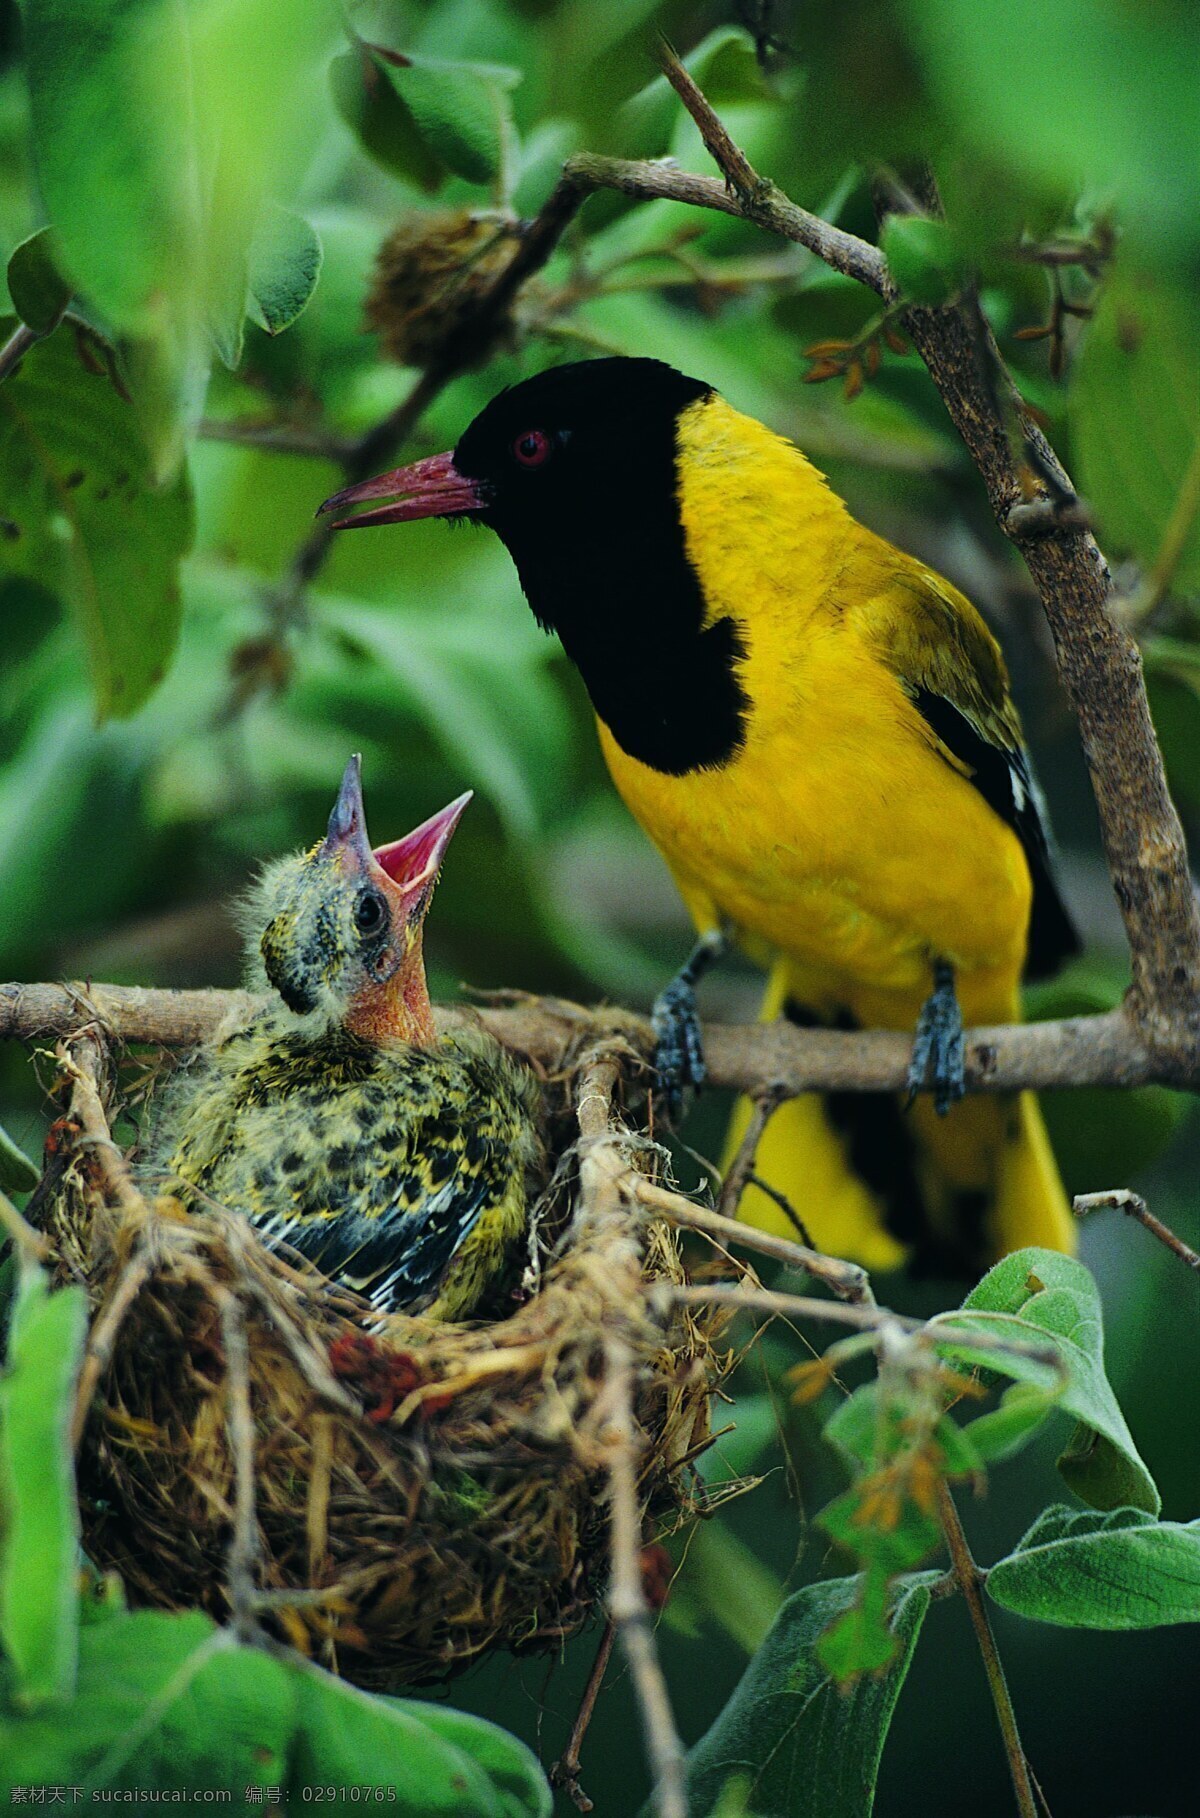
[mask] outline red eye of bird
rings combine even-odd
[[[553,446],[550,436],[540,429],[531,429],[522,433],[512,445],[512,453],[520,465],[531,468],[542,465],[550,456]]]

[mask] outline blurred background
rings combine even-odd
[[[0,0],[0,240],[15,308],[30,323],[59,278],[71,309],[0,393],[0,977],[232,986],[241,968],[231,904],[261,861],[320,835],[347,755],[360,749],[373,840],[394,839],[468,785],[477,792],[448,861],[425,943],[434,996],[505,986],[644,1007],[687,952],[691,931],[663,866],[609,787],[580,682],[525,608],[509,558],[489,533],[432,523],[335,539],[304,587],[295,568],[350,443],[404,401],[494,232],[539,208],[565,155],[583,149],[712,167],[654,64],[655,30],[667,32],[756,166],[802,204],[872,237],[871,170],[936,173],[950,226],[915,276],[937,302],[974,273],[1006,358],[1089,504],[1138,624],[1170,779],[1195,844],[1200,814],[1200,557],[1185,500],[1198,437],[1200,64],[1188,0],[833,0],[655,5],[652,0],[450,0],[346,7],[245,0],[82,8],[70,56],[45,28],[54,6]],[[600,194],[590,200],[552,263],[523,293],[503,346],[445,386],[394,459],[446,449],[499,387],[560,360],[609,351],[666,358],[800,443],[865,522],[941,570],[977,602],[1002,640],[1060,841],[1066,893],[1087,938],[1087,956],[1029,1002],[1035,1016],[1106,1007],[1123,991],[1126,961],[1085,771],[1036,599],[919,362],[880,339],[874,298],[803,253],[727,218]],[[786,1591],[836,1565],[808,1519],[843,1483],[810,1410],[790,1408],[778,1377],[805,1352],[799,1335],[777,1328],[737,1376],[737,1434],[716,1449],[711,1474],[765,1479],[688,1539],[660,1635],[682,1733],[692,1742],[716,1715]],[[1056,1818],[1193,1813],[1198,1787],[1190,1725],[1200,1654],[1193,1630],[1114,1637],[1041,1629],[998,1616],[997,1625],[1028,1752]],[[1196,1282],[1140,1230],[1108,1214],[1082,1233],[1105,1302],[1110,1375],[1171,1519],[1200,1511],[1200,1344]],[[887,1745],[877,1810],[886,1816],[1010,1810],[1005,1764],[964,1610],[935,1604]],[[1192,1244],[1200,1237],[1195,1108],[1150,1089],[1057,1095],[1046,1110],[1070,1191],[1132,1185]],[[597,1637],[581,1637],[553,1661],[497,1661],[454,1683],[452,1700],[506,1724],[551,1759],[562,1749]],[[585,1744],[583,1780],[602,1814],[632,1814],[644,1794],[636,1712],[616,1670]],[[981,1562],[1005,1552],[1056,1490],[1049,1440],[965,1514]],[[46,1114],[35,1056],[0,1050],[0,1123],[35,1156]],[[733,965],[703,987],[706,1015],[753,1017],[757,977]],[[958,1301],[963,1285],[898,1279],[879,1289],[891,1305],[923,1312]],[[689,1118],[684,1143],[715,1157],[729,1106],[713,1094]],[[372,274],[380,244],[400,226],[389,303]],[[807,347],[855,342],[823,380]],[[702,1169],[680,1149],[680,1181],[698,1186]]]

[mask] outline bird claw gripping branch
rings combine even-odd
[[[922,1090],[931,1085],[937,1114],[944,1117],[965,1092],[965,1077],[963,1020],[956,993],[953,969],[948,962],[939,960],[934,965],[934,989],[923,1005],[918,1019],[907,1080],[909,1103]]]
[[[701,978],[728,948],[726,936],[715,932],[702,937],[677,975],[655,999],[651,1018],[656,1038],[654,1064],[672,1121],[677,1121],[682,1113],[686,1088],[700,1089],[708,1077],[694,989]]]

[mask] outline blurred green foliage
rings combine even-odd
[[[918,187],[926,160],[941,186],[947,221],[893,229],[888,245],[914,295],[944,297],[971,273],[1015,375],[1087,500],[1137,619],[1171,783],[1195,836],[1200,807],[1200,546],[1197,525],[1200,60],[1190,0],[817,0],[384,0],[345,8],[292,0],[0,0],[0,307],[45,335],[0,388],[0,975],[232,984],[240,961],[227,903],[257,863],[318,833],[347,753],[362,749],[373,837],[393,838],[468,785],[477,792],[440,889],[428,943],[434,983],[559,990],[644,1004],[687,949],[687,924],[659,861],[611,794],[576,677],[525,611],[510,563],[491,537],[431,525],[337,540],[302,598],[287,581],[319,501],[342,481],[337,452],[397,406],[419,375],[387,363],[362,319],[375,249],[398,218],[453,209],[536,212],[567,153],[583,148],[710,169],[703,146],[653,67],[654,30],[667,31],[753,161],[799,202],[873,237],[870,173],[879,164]],[[400,457],[444,449],[500,385],[589,350],[657,355],[713,381],[734,403],[798,439],[864,519],[947,574],[976,600],[1002,635],[1061,839],[1067,892],[1090,940],[1088,962],[1037,996],[1038,1014],[1111,1004],[1124,983],[1123,951],[1083,769],[1026,576],[991,524],[979,483],[919,363],[890,349],[853,400],[835,379],[806,386],[809,345],[873,332],[876,301],[807,257],[729,218],[598,195],[520,302],[512,344],[441,392]],[[829,1571],[828,1543],[803,1516],[845,1489],[845,1466],[778,1385],[797,1348],[780,1343],[743,1367],[739,1405],[764,1449],[730,1469],[769,1473],[684,1559],[666,1656],[686,1739],[706,1731],[770,1621],[771,1598]],[[1191,1811],[1195,1787],[1179,1724],[1196,1632],[1070,1640],[1028,1625],[1001,1635],[1029,1749],[1057,1818],[1120,1810]],[[1084,1235],[1109,1324],[1108,1375],[1172,1521],[1194,1517],[1200,1485],[1194,1285],[1134,1227],[1095,1219]],[[935,1603],[883,1758],[878,1811],[1009,1810],[1002,1762],[987,1759],[970,1640]],[[1194,1121],[1171,1094],[1059,1094],[1047,1114],[1072,1189],[1137,1184],[1195,1242]],[[1057,1494],[1052,1462],[1066,1435],[1035,1441],[973,1517],[982,1554],[996,1558]],[[502,1664],[463,1685],[463,1697],[531,1741],[548,1698],[558,1747],[585,1661],[575,1646],[552,1690]],[[620,1681],[596,1716],[583,1776],[604,1811],[629,1812],[643,1793],[622,1728],[635,1721]],[[26,1059],[0,1057],[0,1122],[34,1155],[45,1107]],[[1012,1596],[1039,1596],[1041,1553],[1073,1546],[1084,1572],[1100,1529],[1031,1533]],[[989,1457],[1024,1442],[1045,1413],[1016,1398],[995,1414]],[[705,986],[714,1014],[752,1015],[756,982],[747,970]],[[1103,1759],[1073,1742],[1085,1725],[1137,1731],[1142,1746]],[[891,1283],[888,1298],[923,1312],[958,1299],[944,1284]],[[702,1101],[686,1135],[715,1154],[724,1106]],[[740,1571],[750,1589],[735,1621],[728,1608]]]

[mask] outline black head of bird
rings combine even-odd
[[[454,449],[343,490],[322,504],[322,513],[380,500],[392,501],[338,521],[337,528],[357,528],[437,516],[469,519],[494,529],[512,553],[531,604],[542,622],[564,632],[569,609],[556,585],[564,576],[586,574],[598,559],[606,571],[617,554],[624,566],[659,567],[664,559],[677,561],[681,535],[676,508],[676,424],[682,410],[713,393],[711,387],[653,359],[613,357],[555,367],[500,393],[474,418]]]
[[[372,851],[367,834],[361,789],[360,758],[356,755],[348,762],[323,843],[268,867],[249,901],[245,919],[268,979],[290,1010],[303,1016],[318,1014],[371,1041],[393,1037],[424,1046],[435,1040],[421,945],[424,921],[449,841],[471,794],[467,792],[398,841]]]
[[[742,651],[739,629],[728,615],[714,621],[689,551],[680,504],[680,428],[715,397],[712,387],[654,359],[615,357],[555,367],[497,395],[470,424],[453,450],[345,489],[324,503],[322,512],[369,505],[371,509],[336,520],[344,530],[437,516],[478,522],[497,532],[513,557],[527,601],[542,627],[555,631],[583,678],[598,713],[627,751],[660,770],[676,773],[721,762],[740,745],[745,705],[736,671]]]

